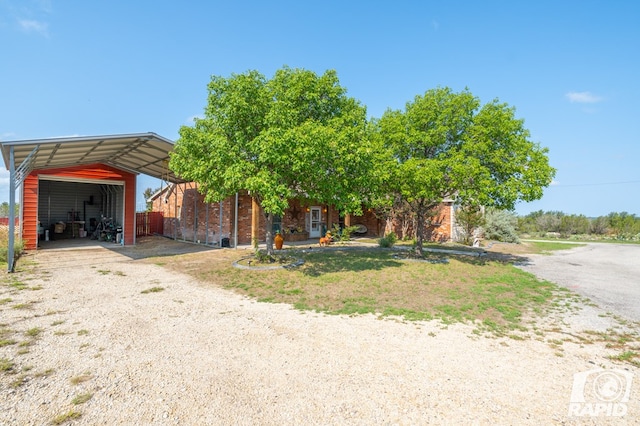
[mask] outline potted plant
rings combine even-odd
[[[283,246],[284,239],[281,234],[280,231],[276,231],[275,237],[274,238],[274,242],[276,250],[281,250]]]

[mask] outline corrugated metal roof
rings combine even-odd
[[[169,153],[173,148],[173,142],[154,133],[147,133],[42,139],[30,140],[4,141],[0,143],[6,168],[10,168],[9,153],[9,147],[14,146],[15,166],[17,167],[35,151],[35,158],[30,160],[29,171],[34,170],[58,168],[88,164],[102,163],[134,173],[140,173],[170,182],[184,182],[168,168],[169,158]]]

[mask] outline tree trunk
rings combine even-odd
[[[421,202],[416,212],[416,216],[415,221],[416,227],[415,231],[416,239],[415,254],[418,256],[422,256],[423,254],[424,222],[425,224],[424,213],[422,208],[422,204]]]
[[[389,216],[388,215],[385,219],[385,223],[384,230],[383,234],[385,235],[388,234],[393,231],[393,225],[392,218]]]
[[[273,213],[268,213],[264,216],[266,216],[266,225],[265,223],[266,231],[266,249],[267,255],[271,256],[274,255],[273,234],[272,230],[273,226]]]
[[[408,235],[408,231],[410,226],[409,220],[406,214],[405,213],[402,217],[401,231],[402,235],[399,237],[403,240],[407,239]]]

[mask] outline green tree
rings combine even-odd
[[[537,220],[544,215],[544,212],[541,210],[532,212],[524,216],[518,216],[517,230],[521,233],[534,233],[538,232]]]
[[[406,104],[404,111],[387,110],[378,123],[381,137],[396,162],[390,182],[390,188],[404,197],[412,207],[417,217],[416,238],[416,253],[422,254],[426,217],[429,211],[448,198],[453,198],[463,205],[476,205],[493,206],[500,209],[512,210],[517,201],[531,201],[542,197],[544,187],[549,185],[556,171],[548,164],[547,149],[529,140],[529,133],[521,119],[517,119],[513,108],[496,100],[481,106],[480,101],[467,90],[457,93],[448,88],[438,88],[430,90]]]
[[[560,226],[560,232],[563,236],[567,236],[581,234],[587,234],[589,231],[589,227],[590,223],[588,218],[583,215],[565,215],[561,217]]]
[[[613,212],[608,215],[609,225],[618,238],[625,238],[640,233],[640,219],[633,214],[624,211],[622,212]]]
[[[485,219],[483,210],[480,206],[474,205],[465,205],[457,208],[455,213],[456,223],[462,230],[462,242],[467,245],[473,245],[475,234],[477,230],[485,225]]]
[[[152,211],[153,207],[153,201],[151,200],[150,199],[152,195],[153,195],[161,189],[159,188],[153,189],[149,187],[144,190],[143,195],[145,199],[146,206],[146,210],[144,211],[148,212]]]
[[[375,147],[366,142],[367,129],[366,110],[358,101],[346,95],[346,90],[340,85],[335,71],[328,71],[319,76],[310,71],[285,67],[277,71],[270,80],[255,70],[227,77],[213,76],[208,86],[208,102],[203,119],[196,119],[193,127],[183,126],[171,157],[170,168],[183,178],[197,182],[207,202],[219,201],[244,189],[261,204],[266,216],[267,254],[273,254],[273,236],[271,231],[274,215],[283,215],[290,199],[297,198],[332,204],[343,213],[361,213],[362,203],[374,189]]]
[[[9,215],[10,208],[9,204],[10,203],[5,201],[0,204],[0,217],[8,217]],[[15,216],[18,217],[19,215],[20,208],[19,203],[15,203],[14,208]]]
[[[589,233],[597,235],[603,235],[607,233],[609,223],[607,217],[603,216],[599,216],[599,217],[592,219],[590,222]]]

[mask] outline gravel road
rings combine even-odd
[[[640,245],[620,244],[590,243],[585,246],[572,249],[555,251],[552,255],[529,255],[531,262],[520,267],[525,270],[533,273],[539,277],[562,285],[578,293],[588,297],[603,308],[627,319],[640,322]]]
[[[380,320],[371,315],[348,317],[299,312],[285,305],[259,303],[142,260],[113,251],[100,249],[65,253],[43,250],[24,260],[37,262],[36,273],[14,275],[33,290],[18,290],[4,286],[0,299],[11,299],[0,306],[3,327],[13,330],[19,344],[0,346],[0,358],[14,362],[11,371],[0,374],[0,425],[47,425],[57,416],[74,411],[80,415],[70,424],[95,425],[137,424],[141,425],[314,424],[356,425],[383,424],[637,424],[640,418],[639,385],[634,386],[625,417],[575,418],[567,415],[575,374],[597,368],[625,368],[634,374],[638,369],[609,360],[612,351],[599,344],[582,345],[565,334],[551,333],[522,340],[476,336],[469,325],[444,325],[438,322],[406,322],[396,319]],[[80,395],[92,396],[84,404],[73,400]],[[157,292],[142,293],[153,287],[164,289]],[[37,337],[28,337],[34,329],[40,330]]]

